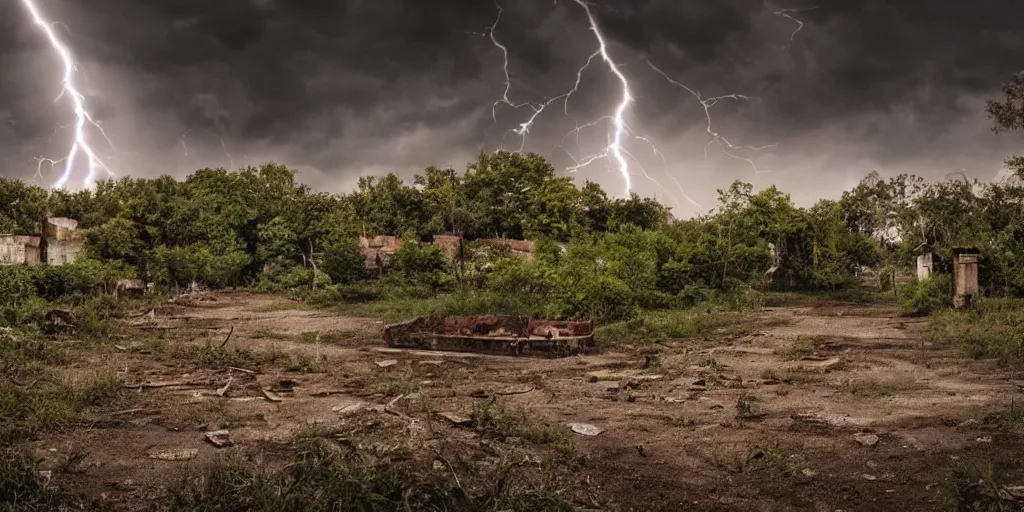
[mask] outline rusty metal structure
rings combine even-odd
[[[557,321],[533,319],[523,316],[488,315],[484,316],[454,316],[448,317],[426,316],[386,326],[384,330],[384,339],[389,347],[402,348],[521,356],[562,357],[590,352],[595,349],[593,321]]]

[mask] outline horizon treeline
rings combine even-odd
[[[102,279],[131,274],[167,290],[197,282],[213,287],[243,286],[337,300],[349,297],[431,297],[450,292],[476,297],[480,310],[520,311],[552,317],[631,318],[639,310],[673,307],[744,289],[774,287],[835,290],[861,282],[870,269],[883,289],[894,285],[882,277],[913,268],[917,254],[930,250],[948,265],[956,245],[980,248],[980,283],[985,294],[1024,297],[1024,157],[1011,157],[1007,163],[1017,176],[1001,183],[955,180],[931,182],[906,174],[884,179],[874,171],[836,200],[823,199],[809,207],[797,207],[786,193],[773,186],[758,191],[741,180],[718,192],[718,205],[707,213],[690,219],[674,219],[666,207],[649,198],[610,199],[598,184],[561,176],[538,154],[480,153],[463,174],[431,166],[408,183],[394,174],[361,178],[351,194],[320,193],[296,182],[294,172],[276,163],[239,170],[200,169],[180,182],[168,176],[152,179],[125,178],[97,183],[95,191],[50,191],[12,179],[0,179],[0,233],[36,234],[45,215],[71,217],[87,230],[88,260],[72,265],[37,270],[0,268],[0,287],[19,291],[0,295],[58,297],[95,289]],[[397,251],[381,278],[368,286],[358,236],[391,235],[424,242],[441,233],[457,233],[467,238],[498,237],[536,240],[535,258],[527,260],[469,244],[467,253],[454,265],[437,246],[409,243]],[[1024,130],[1024,73],[1003,87],[1004,100],[989,102],[986,109],[998,132]],[[17,309],[17,299],[2,298],[0,308]]]

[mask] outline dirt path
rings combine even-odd
[[[216,295],[212,302],[157,314],[145,332],[158,333],[162,346],[182,346],[191,351],[220,344],[230,330],[229,347],[238,347],[238,366],[246,363],[245,355],[258,354],[253,368],[178,360],[140,344],[96,356],[72,371],[109,368],[126,382],[204,382],[200,385],[137,390],[130,411],[104,414],[96,423],[35,441],[38,453],[55,463],[75,452],[87,453],[82,474],[70,477],[81,489],[123,504],[137,502],[167,482],[168,473],[180,474],[216,459],[219,453],[265,451],[310,428],[352,423],[355,404],[378,409],[387,404],[411,418],[427,409],[469,416],[486,395],[545,424],[587,423],[604,430],[597,437],[575,436],[585,460],[580,476],[597,506],[613,501],[638,510],[933,510],[936,483],[959,455],[989,461],[1024,448],[1022,436],[996,429],[984,421],[986,413],[1006,407],[1013,396],[1024,400],[1024,381],[989,364],[965,360],[955,347],[923,342],[920,323],[894,319],[892,310],[844,305],[814,308],[770,308],[758,314],[768,327],[747,337],[604,346],[600,354],[551,360],[384,350],[379,341],[380,321],[298,309],[274,297],[238,293]],[[372,440],[381,444],[425,441],[431,435],[415,422],[385,421]],[[235,446],[219,449],[204,441],[204,431],[227,428]],[[169,461],[152,458],[196,450],[189,461]],[[261,392],[265,388],[278,389],[272,402]],[[214,392],[232,381],[222,397]]]

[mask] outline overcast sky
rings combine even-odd
[[[477,151],[521,147],[514,129],[532,113],[528,108],[492,107],[505,90],[502,53],[487,34],[499,11],[488,0],[103,0],[34,0],[80,63],[76,80],[92,115],[107,130],[112,146],[90,131],[91,144],[119,176],[186,175],[197,168],[240,166],[273,160],[299,170],[302,181],[332,193],[350,190],[358,176],[392,171],[408,177],[430,164],[462,170]],[[874,169],[886,175],[909,171],[933,179],[964,169],[969,176],[990,180],[1006,156],[1022,147],[1020,135],[994,135],[983,111],[984,100],[998,97],[998,86],[1024,68],[1023,3],[1018,0],[821,0],[821,4],[740,0],[598,0],[591,7],[610,54],[628,80],[635,99],[624,116],[629,127],[660,150],[665,162],[647,143],[630,136],[624,142],[635,192],[659,197],[684,217],[695,212],[684,192],[706,208],[714,205],[715,190],[736,179],[781,186],[801,204],[837,195]],[[62,157],[70,145],[74,116],[69,98],[53,101],[60,91],[62,64],[20,0],[0,2],[0,174],[52,184],[61,171],[44,166],[41,178],[36,175],[35,157]],[[511,102],[540,102],[571,90],[581,67],[598,47],[584,9],[573,0],[499,0],[504,10],[493,34],[507,49]],[[577,159],[602,151],[614,129],[607,119],[621,98],[621,83],[599,57],[589,64],[569,102],[555,101],[537,118],[523,146],[548,158],[563,172]],[[760,150],[740,149],[727,156],[709,133],[703,107],[692,95],[655,71],[649,63],[707,98],[734,93],[750,96],[750,101],[723,100],[710,107],[714,131],[736,146],[771,146]],[[626,193],[615,159],[600,159],[574,173],[578,181],[597,180],[615,197]],[[601,121],[575,135],[566,136],[576,125]],[[81,183],[85,166],[78,166],[69,186]]]

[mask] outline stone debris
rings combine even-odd
[[[225,429],[221,430],[205,432],[205,439],[218,448],[228,447],[233,444],[229,436],[229,431]]]
[[[875,446],[879,441],[879,436],[875,434],[871,433],[857,433],[852,435],[855,441],[864,446],[871,447]]]
[[[381,368],[385,368],[396,365],[399,362],[396,360],[390,359],[388,360],[384,360],[375,362],[376,365]]]
[[[450,422],[455,425],[464,426],[472,424],[472,418],[468,417],[452,412],[438,412],[438,416]]]
[[[181,461],[193,459],[198,455],[198,449],[192,448],[182,449],[153,452],[148,453],[148,457],[152,459],[168,461]]]
[[[600,434],[604,431],[603,429],[594,425],[582,423],[573,423],[569,425],[572,431],[578,434],[586,436],[596,436]]]

